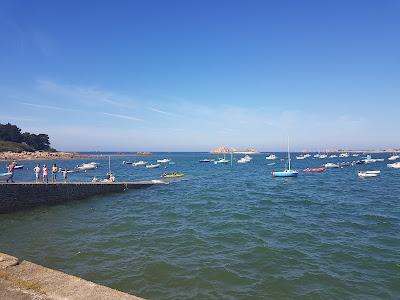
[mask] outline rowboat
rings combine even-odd
[[[317,168],[307,168],[302,171],[304,172],[322,172],[326,170],[326,168],[324,167],[321,167]]]

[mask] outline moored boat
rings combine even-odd
[[[399,155],[393,155],[389,157],[388,160],[393,161],[399,159],[400,157]]]
[[[395,162],[397,163],[387,164],[387,167],[396,169],[400,169],[400,162]]]
[[[332,163],[328,163],[323,166],[328,169],[329,168],[337,168],[341,167],[337,164]]]
[[[359,171],[358,174],[359,177],[376,177],[380,175],[381,171]]]
[[[277,159],[277,156],[273,154],[271,154],[265,157],[267,161],[268,160],[273,160]]]
[[[214,161],[210,159],[202,159],[200,160],[199,161],[199,162],[204,163],[208,163]]]
[[[324,167],[321,167],[317,168],[307,168],[302,171],[304,172],[322,172],[326,170],[326,168]]]
[[[291,169],[291,163],[290,152],[289,137],[288,139],[288,168],[283,171],[274,171],[271,173],[273,177],[297,177],[298,175],[298,171],[294,170]]]
[[[142,161],[134,162],[130,165],[135,166],[143,166],[147,165],[147,162],[140,160]]]
[[[83,163],[83,164],[76,166],[75,170],[78,171],[84,171],[93,170],[97,169],[98,165],[97,163]]]
[[[160,159],[156,161],[159,163],[168,163],[172,160],[170,159],[164,158],[166,159]]]
[[[165,173],[160,176],[162,178],[177,178],[185,176],[185,174],[181,173]]]
[[[146,165],[146,168],[151,169],[155,168],[159,168],[160,166],[159,162],[158,164],[152,164]]]

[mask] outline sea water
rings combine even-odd
[[[111,157],[111,168],[119,181],[158,179],[163,172],[183,172],[187,176],[174,184],[99,196],[58,205],[38,207],[30,210],[0,215],[0,251],[139,296],[150,299],[286,299],[290,298],[317,299],[391,299],[400,297],[400,170],[386,168],[388,161],[329,170],[322,173],[300,173],[297,178],[272,178],[271,171],[284,170],[285,160],[266,161],[264,155],[253,155],[253,159],[249,164],[217,165],[197,162],[204,158],[217,158],[206,153],[159,153],[148,157],[116,156]],[[72,168],[80,163],[93,161],[102,163],[97,170],[69,175],[69,181],[90,181],[93,177],[104,178],[108,170],[108,158],[54,161],[61,167]],[[162,158],[171,158],[176,165],[163,164],[158,170],[121,164],[125,160],[145,160],[151,162]],[[324,163],[360,159],[350,158],[292,160],[293,168],[317,167]],[[25,169],[16,171],[16,181],[32,181],[34,177],[33,168],[36,162],[21,162]],[[358,178],[357,170],[382,170],[381,176],[374,178]],[[275,153],[279,157],[286,157],[285,153]],[[51,165],[53,161],[40,161]],[[377,158],[388,155],[372,155]]]

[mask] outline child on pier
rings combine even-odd
[[[48,169],[46,165],[43,165],[42,171],[43,175],[43,183],[48,183]]]

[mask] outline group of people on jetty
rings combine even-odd
[[[40,173],[42,173],[42,182],[44,183],[48,183],[49,181],[49,169],[45,163],[41,168],[39,164],[37,164],[35,168],[33,170],[35,174],[35,179],[36,183],[40,183]],[[57,174],[59,171],[59,169],[55,163],[51,167],[51,182],[56,184],[57,180]],[[68,174],[66,169],[65,169],[61,171],[64,181],[66,183]]]
[[[33,169],[33,171],[35,175],[35,182],[38,183],[48,183],[49,181],[49,173],[51,173],[51,182],[56,184],[57,180],[57,174],[59,171],[59,169],[56,164],[53,164],[49,170],[49,168],[45,163],[41,168],[39,164],[38,163]],[[10,174],[6,181],[8,184],[9,182],[14,183],[14,176],[15,170],[18,165],[16,161],[14,161],[7,166],[7,170]],[[66,169],[62,170],[61,171],[62,175],[65,183],[67,181],[68,173]],[[42,177],[42,179],[39,178]]]

